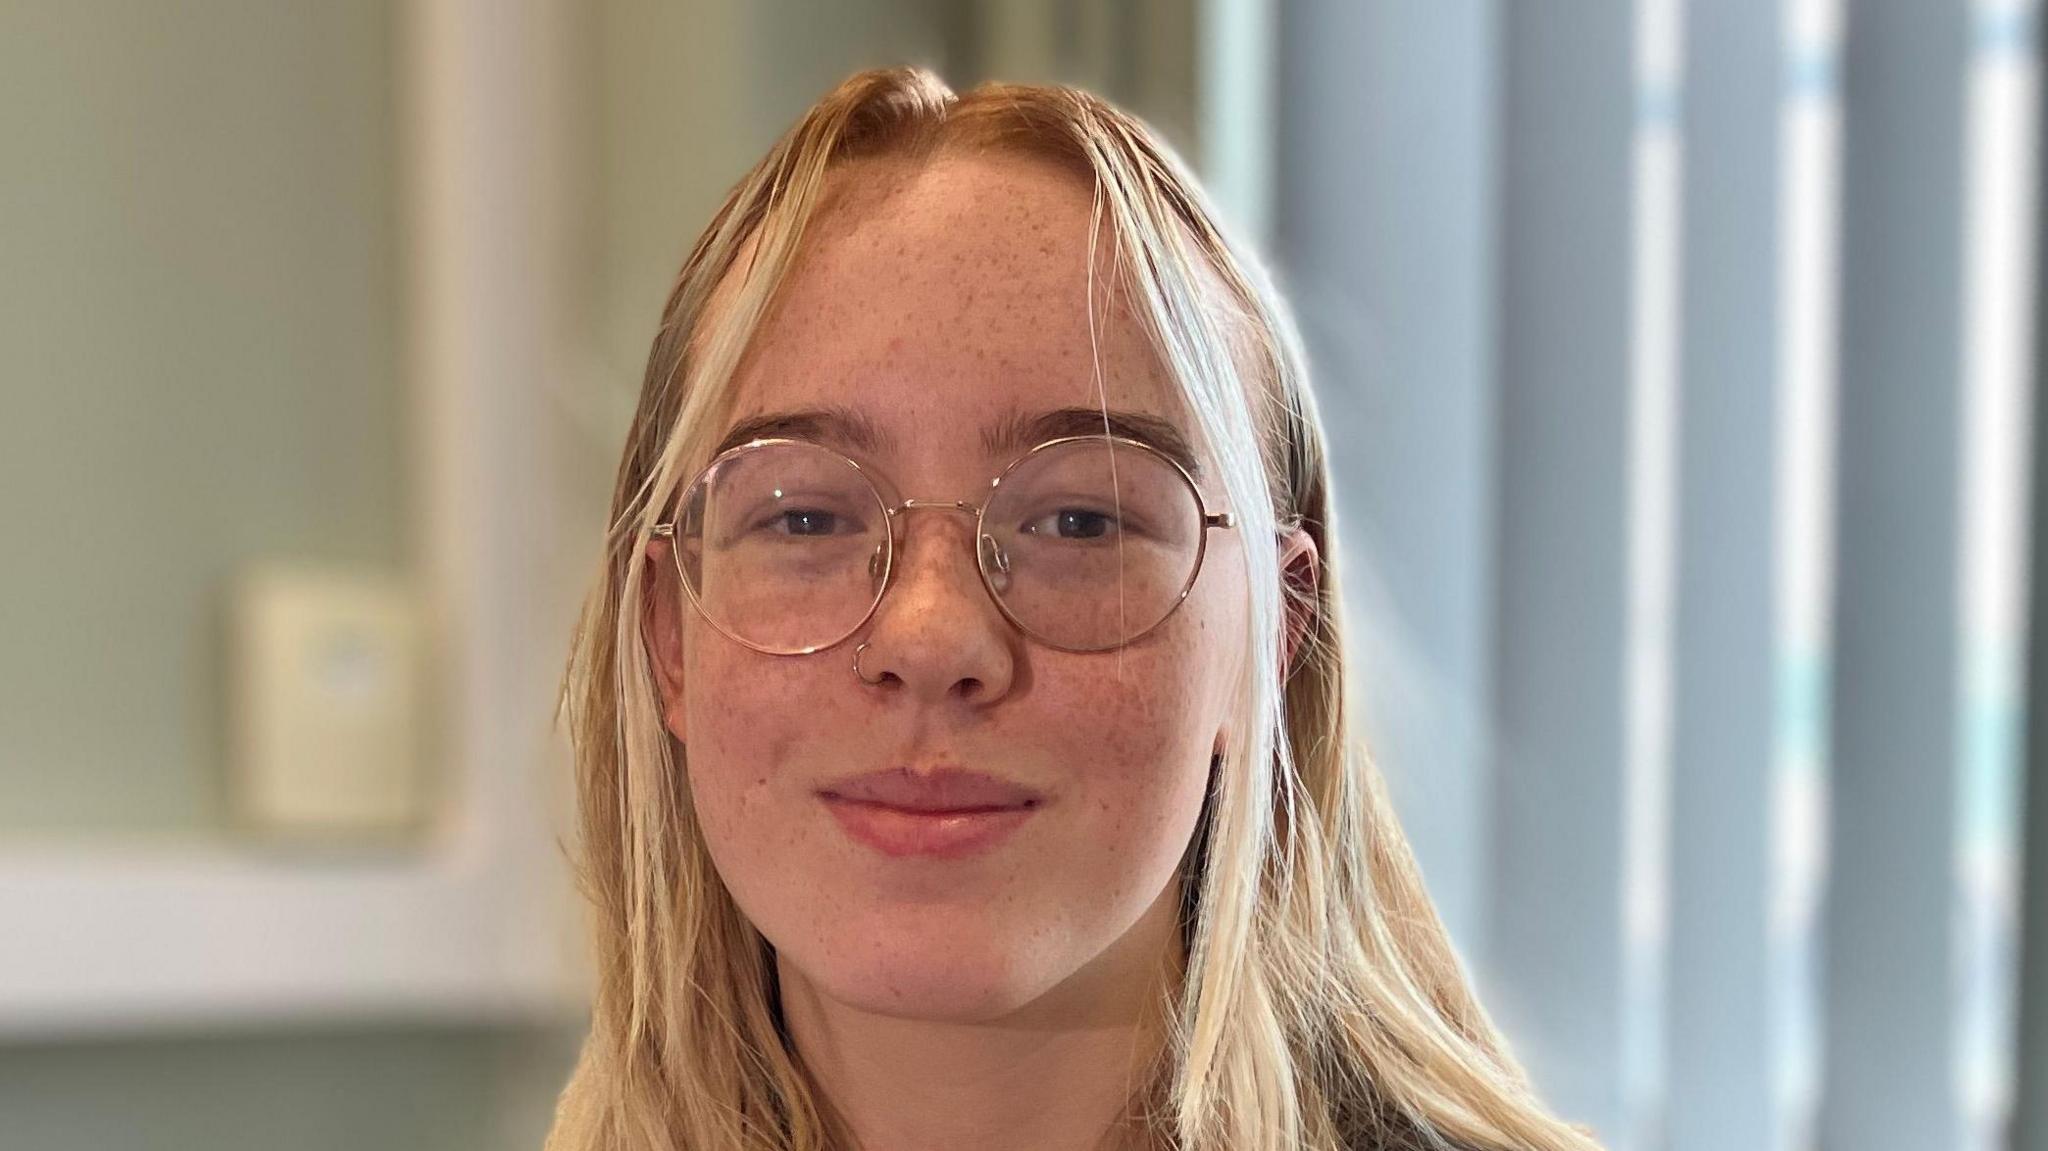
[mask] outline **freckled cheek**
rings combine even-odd
[[[786,823],[792,806],[801,799],[808,781],[791,777],[806,736],[814,737],[820,725],[833,722],[816,707],[793,702],[818,699],[817,688],[800,668],[754,653],[737,656],[708,652],[693,661],[686,675],[689,714],[687,759],[692,795],[707,834],[719,836]]]
[[[1205,775],[1210,734],[1195,693],[1175,678],[1187,676],[1187,666],[1156,665],[1142,669],[1128,663],[1122,683],[1112,677],[1071,681],[1061,694],[1068,697],[1050,710],[1066,718],[1052,726],[1071,767],[1067,775],[1084,807],[1070,816],[1097,831],[1128,836],[1179,819],[1177,811],[1193,787],[1196,797]]]
[[[1127,841],[1149,838],[1164,849],[1179,850],[1181,833],[1192,828],[1208,781],[1209,758],[1221,721],[1228,620],[1215,619],[1210,604],[1195,596],[1144,648],[1143,663],[1127,666],[1120,686],[1112,673],[1085,694],[1104,702],[1103,730],[1095,755],[1101,756],[1103,814],[1121,825]]]

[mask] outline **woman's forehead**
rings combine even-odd
[[[936,161],[928,167],[891,175],[882,191],[837,197],[822,211],[735,373],[725,407],[729,426],[791,412],[837,412],[843,432],[864,422],[879,448],[901,441],[926,442],[938,430],[998,450],[1014,447],[1016,430],[1079,408],[1112,413],[1112,426],[1125,417],[1193,443],[1179,391],[1125,300],[1115,299],[1113,261],[1106,229],[1098,238],[1094,284],[1089,277],[1090,190],[1072,174],[1043,162],[996,157]]]

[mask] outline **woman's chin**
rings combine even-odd
[[[1046,990],[1019,967],[1016,949],[962,947],[957,941],[943,950],[884,944],[863,948],[857,961],[842,952],[822,970],[804,975],[816,992],[846,1007],[881,1016],[939,1022],[985,1022],[1012,1014]]]
[[[1011,1015],[1030,1001],[1030,996],[1013,987],[1005,987],[961,978],[962,972],[934,972],[928,977],[855,982],[840,999],[844,1005],[866,1013],[898,1019],[966,1024],[985,1023]]]

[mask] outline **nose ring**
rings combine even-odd
[[[871,686],[880,684],[880,680],[868,680],[861,671],[860,662],[861,656],[865,649],[869,645],[869,641],[863,641],[856,647],[853,664],[856,676],[862,682]]]

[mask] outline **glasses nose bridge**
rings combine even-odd
[[[978,538],[978,528],[982,515],[982,506],[963,500],[952,500],[907,498],[887,510],[892,545],[900,547],[907,546],[907,519],[903,513],[918,508],[963,514],[971,518],[970,531],[975,533],[976,537],[972,542],[978,562],[980,542]],[[903,526],[903,536],[899,539],[897,529],[899,524]]]
[[[981,511],[980,507],[967,501],[953,500],[932,500],[911,498],[903,500],[894,508],[889,510],[893,519],[900,516],[901,511],[919,507],[960,512],[979,517]]]
[[[1008,558],[999,552],[989,557],[984,557],[983,552],[985,542],[980,536],[978,528],[982,518],[983,507],[965,500],[953,500],[908,498],[887,509],[891,548],[899,557],[907,545],[907,519],[904,514],[909,510],[919,508],[963,514],[971,518],[969,551],[977,570],[981,569],[984,558],[991,559],[997,566],[999,573],[1008,574]],[[903,537],[899,539],[897,528],[899,524],[905,525]],[[891,562],[892,574],[897,568],[897,562]]]
[[[919,508],[963,514],[969,517],[976,526],[980,523],[982,508],[978,505],[962,500],[951,500],[908,498],[887,509],[889,526],[891,531],[892,542],[897,542],[899,524],[903,526],[906,542],[908,521],[904,513],[910,510]]]

